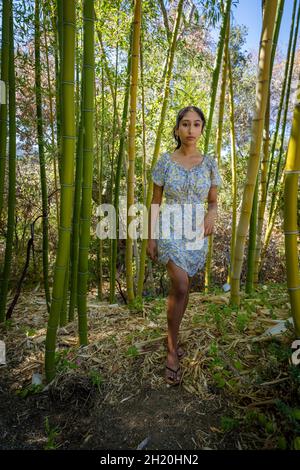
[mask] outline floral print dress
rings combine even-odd
[[[154,183],[164,187],[165,204],[161,205],[155,228],[155,237],[157,241],[158,257],[159,262],[165,264],[171,259],[175,264],[185,270],[190,277],[194,276],[205,264],[208,247],[208,238],[203,236],[203,225],[201,233],[198,223],[200,219],[195,217],[202,206],[204,212],[204,204],[207,200],[208,193],[212,185],[221,185],[222,181],[214,158],[204,155],[201,163],[187,169],[171,158],[171,154],[167,152],[162,154],[152,170],[152,178]],[[172,209],[176,207],[176,215],[172,216]],[[185,231],[187,226],[191,228],[192,232]],[[196,235],[191,237],[192,233]]]

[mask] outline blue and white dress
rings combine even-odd
[[[190,169],[186,169],[180,164],[171,158],[171,153],[165,152],[158,160],[152,170],[152,178],[154,183],[164,187],[165,204],[161,205],[155,228],[159,262],[165,264],[171,259],[175,264],[185,270],[190,277],[194,276],[197,272],[203,268],[205,264],[208,247],[208,238],[203,236],[203,226],[201,230],[198,225],[195,225],[196,219],[196,207],[204,207],[211,185],[219,186],[223,183],[218,170],[217,164],[214,158],[204,155],[202,162],[194,166]],[[183,208],[179,218],[172,215],[168,217],[169,225],[167,233],[163,227],[162,216],[165,212],[166,206],[170,212],[170,206],[175,204],[177,209]],[[185,226],[189,223],[197,238],[202,233],[200,244],[196,245],[191,244],[191,232],[186,235]]]

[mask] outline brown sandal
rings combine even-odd
[[[172,372],[172,376],[168,375],[167,374],[165,379],[168,384],[173,385],[179,385],[181,380],[181,376],[178,377],[178,372],[180,371],[180,367],[176,370],[173,369],[167,366],[166,365],[166,369]]]

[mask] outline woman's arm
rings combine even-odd
[[[212,235],[214,226],[217,216],[217,186],[215,185],[211,186],[208,195],[208,211],[205,216],[204,221],[204,236]]]

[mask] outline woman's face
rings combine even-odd
[[[175,130],[176,134],[180,137],[181,143],[188,145],[195,145],[201,136],[202,130],[203,122],[198,114],[194,111],[188,111],[181,120],[179,124],[179,128]]]

